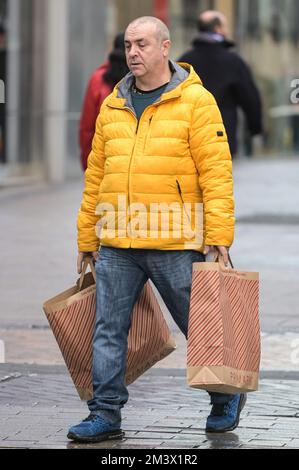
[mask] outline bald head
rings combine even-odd
[[[227,20],[224,14],[218,11],[211,10],[207,10],[200,14],[198,21],[198,28],[200,32],[206,32],[217,33],[222,35],[226,37],[228,34],[228,29]]]
[[[135,29],[141,27],[145,25],[151,26],[156,37],[159,42],[170,40],[170,33],[168,27],[159,19],[155,17],[149,16],[146,16],[138,18],[129,24],[127,30],[131,29]]]

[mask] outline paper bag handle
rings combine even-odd
[[[91,271],[94,279],[96,282],[96,273],[94,265],[93,257],[89,256],[84,257],[84,261],[80,278],[78,282],[78,287],[79,291],[81,291],[87,267],[90,266]]]
[[[224,264],[223,257],[218,253],[216,254],[215,255],[214,262],[218,262],[221,266],[222,268],[227,269]],[[230,255],[228,252],[228,257],[230,265],[231,265],[232,269],[234,269],[234,266]]]

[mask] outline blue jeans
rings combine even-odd
[[[96,321],[93,346],[93,384],[94,398],[87,403],[90,411],[105,416],[111,421],[120,419],[120,410],[128,400],[128,392],[125,382],[126,361],[127,353],[127,340],[131,322],[131,313],[145,283],[150,279],[159,291],[175,322],[187,339],[189,309],[192,275],[192,263],[205,261],[204,255],[199,252],[189,250],[185,251],[170,251],[123,249],[101,247],[95,266],[96,272]],[[225,403],[232,399],[231,395],[210,393],[212,403]]]

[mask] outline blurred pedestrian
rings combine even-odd
[[[128,68],[126,62],[124,43],[124,33],[120,33],[115,38],[112,52],[109,55],[108,60],[97,69],[91,76],[86,92],[80,119],[79,137],[81,156],[81,165],[84,172],[87,167],[87,161],[91,150],[92,142],[95,130],[96,120],[98,116],[102,102],[112,91],[114,87],[128,72]]]
[[[214,96],[220,109],[228,137],[231,152],[233,156],[237,154],[237,134],[238,108],[242,109],[246,117],[250,135],[254,136],[262,133],[262,108],[260,95],[248,66],[241,57],[231,50],[236,45],[228,39],[228,24],[226,18],[221,12],[209,10],[202,13],[198,19],[198,26],[199,34],[193,42],[193,48],[181,56],[179,61],[191,64],[202,80],[204,85]]]
[[[131,23],[124,34],[127,60],[131,72],[116,86],[113,92],[103,103],[97,123],[92,152],[89,157],[82,203],[78,216],[78,273],[82,272],[82,261],[91,253],[95,261],[96,277],[96,319],[93,343],[93,397],[88,403],[90,415],[80,423],[70,428],[67,438],[83,442],[93,442],[122,438],[121,421],[121,409],[127,402],[129,394],[125,382],[126,359],[132,311],[145,283],[150,279],[156,286],[176,323],[187,339],[193,262],[205,262],[205,255],[213,248],[228,266],[228,251],[233,242],[234,232],[234,205],[231,157],[224,126],[215,99],[203,86],[193,67],[187,64],[181,66],[169,59],[171,43],[168,27],[155,17],[142,17]],[[236,428],[246,400],[246,394],[230,395],[210,392],[212,408],[205,429],[210,432],[226,432]],[[202,215],[197,226],[197,210]]]

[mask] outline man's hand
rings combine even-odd
[[[204,253],[204,255],[206,255],[210,252],[214,250],[220,254],[223,258],[225,266],[228,267],[229,263],[228,252],[229,249],[227,247],[223,246],[205,246]]]
[[[94,251],[92,252],[78,252],[77,263],[77,270],[78,274],[81,274],[82,270],[82,267],[84,259],[87,256],[92,256],[95,262],[98,256],[98,251]]]

